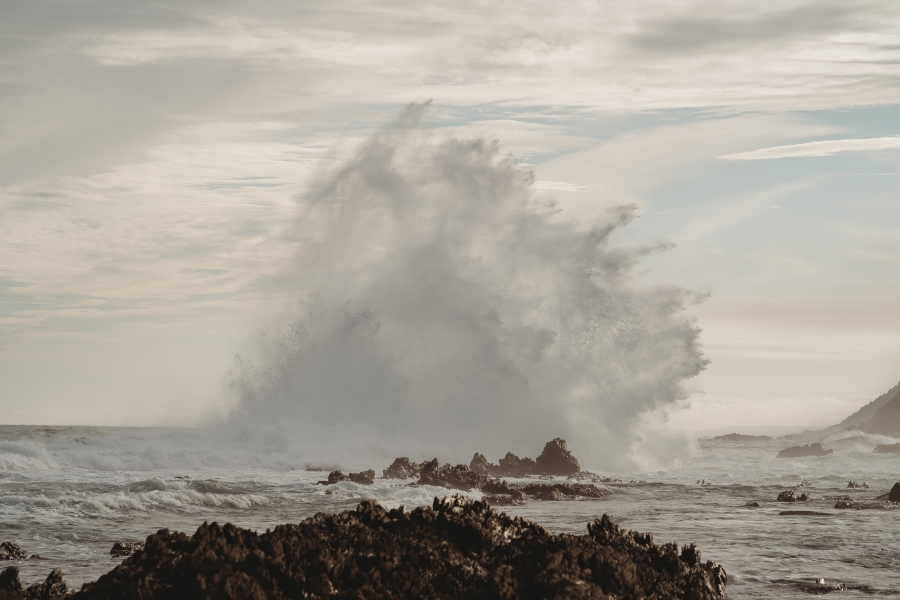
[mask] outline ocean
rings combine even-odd
[[[70,587],[78,587],[112,569],[121,559],[110,558],[109,551],[115,541],[139,541],[161,528],[191,533],[204,521],[226,522],[261,531],[278,524],[299,521],[318,513],[353,509],[362,499],[375,498],[387,507],[429,505],[434,496],[452,493],[442,488],[410,486],[411,481],[380,480],[370,487],[347,482],[329,486],[317,485],[332,465],[307,464],[297,453],[274,440],[269,446],[257,440],[224,442],[214,432],[202,430],[80,427],[0,426],[0,541],[11,541],[41,558],[16,561],[24,584],[44,579],[51,569],[60,568]],[[900,597],[900,513],[887,503],[874,501],[900,479],[900,456],[872,454],[876,438],[849,437],[824,443],[835,453],[821,458],[775,459],[777,451],[795,443],[782,439],[730,442],[701,439],[695,456],[668,470],[598,474],[622,480],[600,485],[607,497],[601,500],[537,501],[498,510],[532,519],[553,532],[584,533],[589,522],[605,513],[623,527],[652,533],[656,542],[696,543],[704,558],[721,563],[728,573],[728,598],[805,598],[816,580],[845,587],[839,597]],[[862,510],[834,510],[836,496],[872,503],[880,507]],[[790,504],[775,502],[780,491],[788,489],[810,493],[810,502]],[[868,489],[847,489],[849,480],[869,483]],[[780,515],[785,510],[813,511],[814,515]],[[392,462],[386,458],[382,464],[369,464],[378,474]],[[433,457],[409,456],[419,461]]]

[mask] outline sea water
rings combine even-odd
[[[115,541],[137,541],[162,528],[192,533],[203,521],[229,522],[261,532],[277,524],[300,521],[315,514],[353,509],[362,499],[376,499],[387,507],[427,505],[435,496],[452,493],[442,488],[409,485],[413,482],[377,479],[371,487],[345,482],[330,486],[316,485],[333,465],[311,465],[278,440],[267,445],[258,439],[222,441],[213,431],[160,429],[0,426],[0,541],[12,541],[41,558],[17,561],[24,584],[44,579],[53,568],[60,568],[70,586],[78,587],[108,571],[121,561],[108,554]],[[873,440],[849,437],[824,444],[835,451],[831,456],[778,460],[775,453],[793,443],[783,439],[730,442],[700,439],[698,455],[674,468],[652,472],[600,473],[622,481],[601,484],[605,500],[533,501],[500,510],[530,518],[553,532],[585,533],[587,523],[605,513],[625,528],[652,533],[656,542],[697,543],[704,557],[722,564],[728,573],[728,598],[796,598],[809,596],[807,585],[819,579],[848,586],[839,596],[900,596],[900,512],[881,502],[882,509],[834,510],[835,496],[848,496],[857,501],[872,501],[900,479],[900,455],[872,454]],[[809,493],[809,503],[784,504],[774,501],[785,488]],[[785,510],[811,510],[818,515],[780,515]],[[869,489],[847,489],[848,481],[868,482]],[[367,465],[379,472],[391,462]],[[759,502],[759,508],[746,507],[747,502]]]

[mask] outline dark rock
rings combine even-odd
[[[0,572],[0,594],[5,592],[14,594],[22,592],[22,587],[19,578],[19,571],[17,566],[11,566]],[[0,595],[1,599],[5,596]]]
[[[793,490],[785,490],[780,493],[777,498],[777,501],[782,502],[794,502],[798,500]]]
[[[329,475],[327,480],[317,482],[318,485],[330,485],[344,481],[349,481],[360,484],[366,485],[370,485],[374,483],[375,474],[374,470],[370,469],[366,471],[357,473],[351,473],[348,475],[344,475],[340,470],[332,471]]]
[[[409,479],[418,477],[422,466],[426,463],[418,464],[405,457],[400,457],[395,459],[388,469],[383,470],[383,479]]]
[[[489,475],[497,475],[500,471],[499,467],[489,462],[483,454],[475,453],[469,465],[470,470],[478,474]]]
[[[834,509],[858,509],[859,507],[851,501],[843,499],[838,499],[835,504]]]
[[[753,501],[749,501],[743,506],[748,507],[758,507],[761,505],[757,502]]]
[[[423,464],[419,476],[418,485],[430,485],[466,491],[474,489],[481,489],[489,480],[489,476],[475,472],[465,465],[458,465],[454,467],[447,465],[440,467],[437,458]]]
[[[533,494],[534,499],[538,500],[553,501],[571,500],[576,497],[562,494],[558,489],[554,488],[538,490]]]
[[[523,498],[513,496],[504,494],[483,494],[483,501],[488,503],[491,506],[515,506],[522,505],[524,502]]]
[[[112,557],[118,557],[129,556],[135,552],[144,549],[144,542],[115,542],[112,547],[109,553]]]
[[[833,516],[832,513],[826,513],[808,510],[789,510],[785,511],[781,511],[778,515],[782,516]]]
[[[710,561],[701,564],[699,551],[689,545],[679,554],[677,544],[654,545],[651,535],[622,530],[605,515],[588,525],[588,535],[555,535],[526,519],[499,514],[484,503],[456,496],[435,499],[432,507],[420,507],[408,514],[398,508],[388,511],[372,501],[362,502],[356,510],[333,515],[319,514],[297,525],[282,525],[261,535],[229,525],[203,524],[193,537],[163,530],[148,538],[145,552],[138,553],[95,582],[84,586],[75,598],[87,600],[117,598],[140,600],[171,598],[210,599],[214,598],[273,599],[332,596],[341,599],[495,598],[500,599],[600,599],[613,596],[621,600],[682,598],[688,600],[724,600],[726,580],[724,568]]]
[[[555,491],[561,496],[576,497],[604,498],[605,496],[601,490],[590,484],[578,483],[571,484],[567,483],[544,484],[538,483],[531,483],[520,489],[525,493],[538,499],[564,499],[560,497],[549,498],[545,496]]]
[[[33,559],[42,559],[42,557],[38,554],[33,554],[28,558]]]
[[[829,449],[827,450],[822,447],[820,443],[816,442],[811,444],[789,447],[784,449],[777,454],[775,458],[794,458],[810,456],[821,456],[833,454],[833,450]]]
[[[622,480],[599,475],[588,471],[582,471],[568,476],[567,479],[578,481],[589,481],[595,483],[622,483]],[[636,483],[633,480],[632,483]]]
[[[734,433],[716,436],[712,439],[721,441],[732,442],[752,441],[756,440],[760,441],[771,440],[771,437],[764,435],[757,436]]]
[[[900,502],[900,482],[894,484],[894,485],[890,491],[888,496],[888,500],[892,502]]]
[[[0,560],[10,560],[23,559],[27,558],[27,553],[21,549],[18,545],[12,542],[3,542],[0,546]]]
[[[543,475],[548,475],[567,476],[579,472],[581,469],[578,461],[567,448],[565,440],[556,437],[554,440],[546,443],[542,453],[536,460],[536,472]]]
[[[521,478],[536,472],[538,467],[536,461],[530,458],[520,458],[509,451],[505,456],[499,460],[499,475],[503,477],[516,477]]]
[[[879,444],[874,448],[873,453],[891,454],[900,454],[900,442],[893,444]]]
[[[867,489],[870,487],[868,483],[864,482],[860,483],[852,481],[849,481],[847,487],[847,488],[858,489]]]
[[[23,590],[19,577],[18,567],[12,566],[0,572],[0,600],[50,600],[58,598],[71,598],[66,585],[59,569],[54,569],[43,583],[36,583]]]

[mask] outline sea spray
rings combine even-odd
[[[239,400],[227,426],[262,436],[287,436],[312,457],[385,457],[401,454],[461,461],[477,450],[496,458],[511,450],[520,455],[536,455],[546,440],[563,436],[587,466],[618,466],[631,454],[641,415],[684,398],[683,381],[698,374],[706,364],[698,345],[699,329],[683,308],[688,291],[668,287],[640,288],[631,273],[642,256],[669,246],[627,247],[611,243],[611,235],[635,218],[635,207],[617,207],[598,221],[584,222],[532,190],[534,175],[503,153],[497,141],[438,139],[422,123],[430,107],[412,104],[395,123],[376,132],[346,164],[319,179],[299,209],[293,234],[304,242],[295,262],[285,268],[284,279],[296,284],[301,308],[284,331],[260,332],[231,368],[230,384]]]

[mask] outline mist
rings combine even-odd
[[[552,437],[563,436],[585,465],[613,467],[632,463],[639,452],[654,452],[659,460],[670,461],[678,454],[640,431],[646,414],[685,398],[684,382],[705,368],[697,324],[684,308],[691,293],[681,288],[642,286],[634,271],[642,256],[670,246],[628,247],[612,237],[636,217],[636,206],[621,206],[590,222],[569,214],[550,198],[533,190],[534,174],[505,153],[498,142],[481,139],[439,139],[428,125],[429,103],[409,105],[396,121],[378,131],[340,168],[320,175],[298,210],[291,234],[303,242],[295,260],[285,266],[283,280],[296,288],[297,308],[283,327],[263,327],[237,356],[227,378],[237,403],[225,426],[252,435],[285,437],[311,459],[349,460],[400,455],[466,462],[476,450],[495,460],[509,451],[534,457]]]

